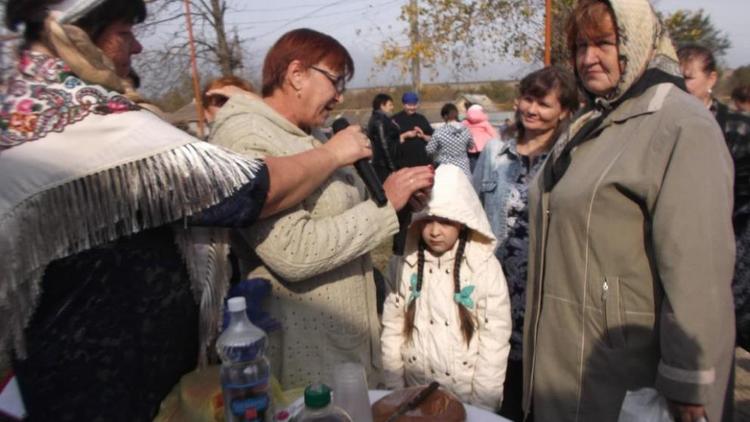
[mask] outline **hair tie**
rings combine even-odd
[[[411,303],[414,300],[419,298],[421,294],[421,292],[419,291],[417,286],[418,282],[418,278],[417,274],[412,274],[410,281],[410,287],[411,293],[407,302],[407,305]]]

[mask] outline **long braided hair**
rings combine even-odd
[[[454,278],[454,293],[460,293],[460,270],[467,241],[469,232],[466,226],[463,226],[459,235],[459,243],[455,254],[453,274]],[[475,331],[474,317],[468,309],[461,304],[457,303],[462,334],[468,346],[472,338]],[[418,247],[417,273],[416,292],[421,292],[423,281],[426,243],[421,238]],[[408,340],[411,340],[414,327],[414,323],[416,308],[416,298],[408,304],[405,316],[404,329],[404,333]]]

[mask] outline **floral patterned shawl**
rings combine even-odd
[[[26,51],[21,54],[17,68],[0,100],[0,297],[0,367],[7,358],[11,342],[17,357],[23,358],[25,353],[24,328],[33,314],[40,296],[40,284],[46,266],[51,262],[138,232],[174,222],[217,204],[253,180],[260,163],[200,141],[171,126],[149,111],[143,110],[126,95],[74,73],[66,60],[36,52]],[[202,352],[206,351],[217,328],[219,313],[228,282],[227,262],[224,258],[227,244],[224,232],[176,228],[177,241],[187,264],[192,286],[200,303]]]
[[[141,109],[137,105],[119,93],[107,90],[100,86],[87,84],[73,74],[68,66],[61,59],[26,50],[21,53],[18,65],[18,71],[9,81],[5,100],[0,111],[0,128],[2,132],[0,139],[0,148],[9,148],[23,143],[41,139],[51,132],[62,132],[68,125],[82,120],[91,114],[103,115]]]

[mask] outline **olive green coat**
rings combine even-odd
[[[626,391],[652,386],[670,400],[707,405],[710,421],[719,421],[734,348],[734,327],[731,285],[734,259],[734,245],[731,221],[733,166],[716,121],[698,101],[670,84],[660,84],[623,103],[605,120],[603,132],[573,150],[570,168],[550,193],[544,193],[541,175],[533,182],[530,194],[530,249],[524,349],[525,383],[524,404],[527,411],[533,403],[535,421],[616,421]]]

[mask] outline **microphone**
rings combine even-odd
[[[388,201],[381,182],[378,177],[373,167],[367,159],[360,159],[355,162],[354,166],[361,179],[362,179],[375,202],[379,206],[384,206]]]
[[[388,201],[383,188],[382,184],[370,162],[366,158],[355,161],[354,166],[358,174],[363,181],[376,204],[380,207],[384,206]],[[338,122],[335,132],[337,132],[344,129],[350,125],[348,121],[344,120],[343,122]]]

